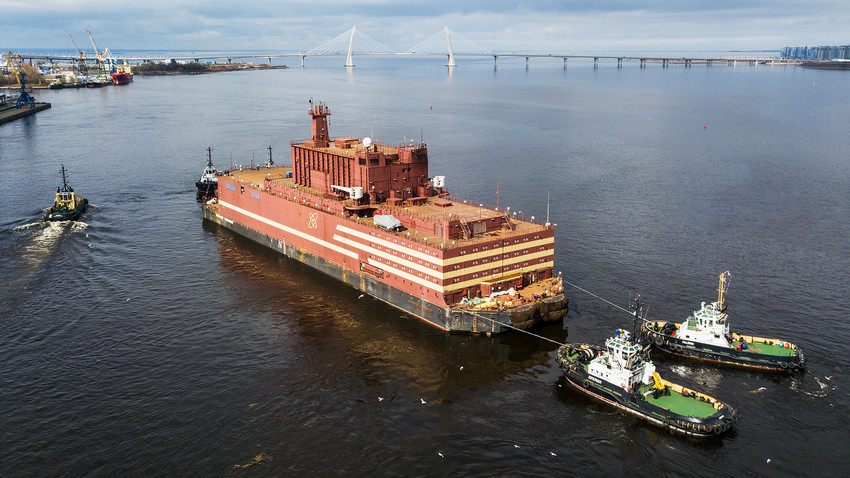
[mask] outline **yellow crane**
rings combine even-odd
[[[14,55],[10,50],[7,56],[7,67],[11,68],[20,88],[20,95],[15,104],[16,108],[20,107],[22,103],[27,102],[31,107],[35,107],[35,100],[28,94],[31,92],[31,88],[26,88],[26,73],[24,73],[23,62],[20,55]]]

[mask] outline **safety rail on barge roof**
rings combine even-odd
[[[503,214],[509,214],[508,208],[500,208],[480,202],[453,196],[446,196],[446,199],[460,203],[479,207]],[[526,217],[522,211],[516,212],[511,213],[511,220],[515,219],[546,227],[551,227],[553,224],[541,221],[533,217]]]
[[[427,147],[427,143],[423,142],[414,142],[411,140],[406,143],[392,143],[382,142],[372,139],[372,144],[374,145],[398,149],[409,148],[416,148]],[[290,140],[290,146],[305,144],[310,139],[306,139],[304,140]],[[341,139],[349,137],[341,137],[337,138],[328,140],[329,146],[334,144],[335,139]],[[362,137],[359,141],[358,145],[362,145]]]

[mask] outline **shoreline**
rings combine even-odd
[[[201,63],[174,64],[162,64],[158,63],[154,64],[150,64],[140,65],[133,68],[133,76],[189,75],[208,74],[212,73],[236,71],[247,70],[264,70],[287,69],[290,67],[284,65],[271,65],[252,63],[199,64]],[[145,71],[145,67],[150,68],[161,67],[150,71]],[[197,66],[187,67],[187,65],[199,65]]]

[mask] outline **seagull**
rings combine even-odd
[[[426,404],[427,403],[424,399],[420,398],[422,404]]]
[[[557,456],[556,453],[552,452],[550,452],[550,455],[553,456]]]
[[[770,463],[771,461],[772,460],[768,458],[767,461],[767,463]]]
[[[384,398],[382,397],[378,397],[378,399],[379,401],[383,401]]]
[[[831,380],[831,376],[825,376],[824,378],[827,380]]]
[[[440,457],[444,457],[444,455],[440,452],[438,452],[438,454]]]
[[[464,367],[462,366],[460,366],[459,370],[463,370]]]
[[[515,444],[514,447],[516,448],[520,448],[520,446]]]
[[[359,295],[358,299],[362,298],[363,296],[364,298],[364,294],[360,294],[362,295]]]

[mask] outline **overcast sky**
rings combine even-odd
[[[642,1],[616,0],[487,0],[367,0],[349,1],[305,0],[112,0],[0,0],[0,49],[52,48],[73,49],[66,33],[70,33],[82,50],[92,50],[86,30],[91,30],[100,49],[125,50],[224,50],[307,51],[354,27],[394,51],[405,51],[432,37],[446,25],[459,36],[490,51],[537,51],[570,53],[588,51],[777,50],[785,46],[812,45],[844,45],[850,43],[850,0],[646,0]]]

